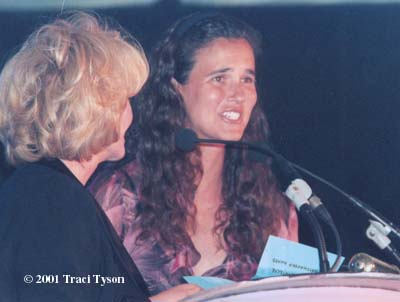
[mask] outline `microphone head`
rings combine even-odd
[[[198,141],[198,139],[196,134],[193,130],[186,128],[185,128],[178,130],[175,134],[175,147],[184,152],[190,152],[194,150]]]

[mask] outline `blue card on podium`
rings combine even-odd
[[[266,246],[264,250],[256,273],[252,279],[258,279],[275,276],[286,275],[319,273],[319,262],[318,251],[316,248],[303,244],[291,241],[270,235],[268,239]],[[195,284],[205,289],[208,289],[228,284],[234,283],[234,281],[216,277],[200,276],[185,276],[184,279],[189,283]],[[336,255],[332,253],[328,253],[328,260],[331,267],[336,259]],[[341,264],[344,260],[344,257],[341,257]]]
[[[266,277],[284,275],[319,273],[319,265],[318,250],[314,247],[273,236],[269,236],[268,240],[259,264],[256,274],[253,279],[265,278]],[[328,260],[331,267],[336,259],[336,255],[332,253],[328,253]],[[341,264],[344,260],[344,257],[341,257]]]

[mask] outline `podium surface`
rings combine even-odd
[[[196,302],[200,301],[209,302],[243,302],[247,301],[258,302],[270,301],[279,302],[315,302],[319,301],[326,302],[336,301],[341,302],[400,302],[400,275],[377,273],[331,273],[327,274],[301,275],[273,277],[255,281],[246,281],[220,287],[200,292],[185,299],[181,302]]]

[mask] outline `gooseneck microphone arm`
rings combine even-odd
[[[234,141],[213,139],[199,139],[193,130],[187,129],[181,129],[176,133],[175,142],[177,148],[185,152],[189,152],[194,150],[197,144],[222,144],[228,147],[257,150],[262,153],[271,155],[279,165],[281,170],[285,170],[284,173],[289,175],[294,180],[289,186],[286,192],[286,194],[295,204],[301,214],[310,225],[318,250],[320,268],[320,272],[327,272],[329,269],[329,261],[328,261],[325,241],[321,227],[307,199],[311,196],[311,189],[305,181],[301,179],[301,178],[297,171],[292,167],[290,163],[280,155],[272,150],[268,145],[261,143],[250,143],[238,141]]]

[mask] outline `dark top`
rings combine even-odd
[[[9,302],[24,301],[35,302],[80,301],[91,302],[131,301],[140,302],[149,301],[147,288],[138,270],[126,251],[106,216],[92,196],[65,166],[59,160],[25,165],[17,169],[5,182],[0,189],[0,291],[1,301]]]

